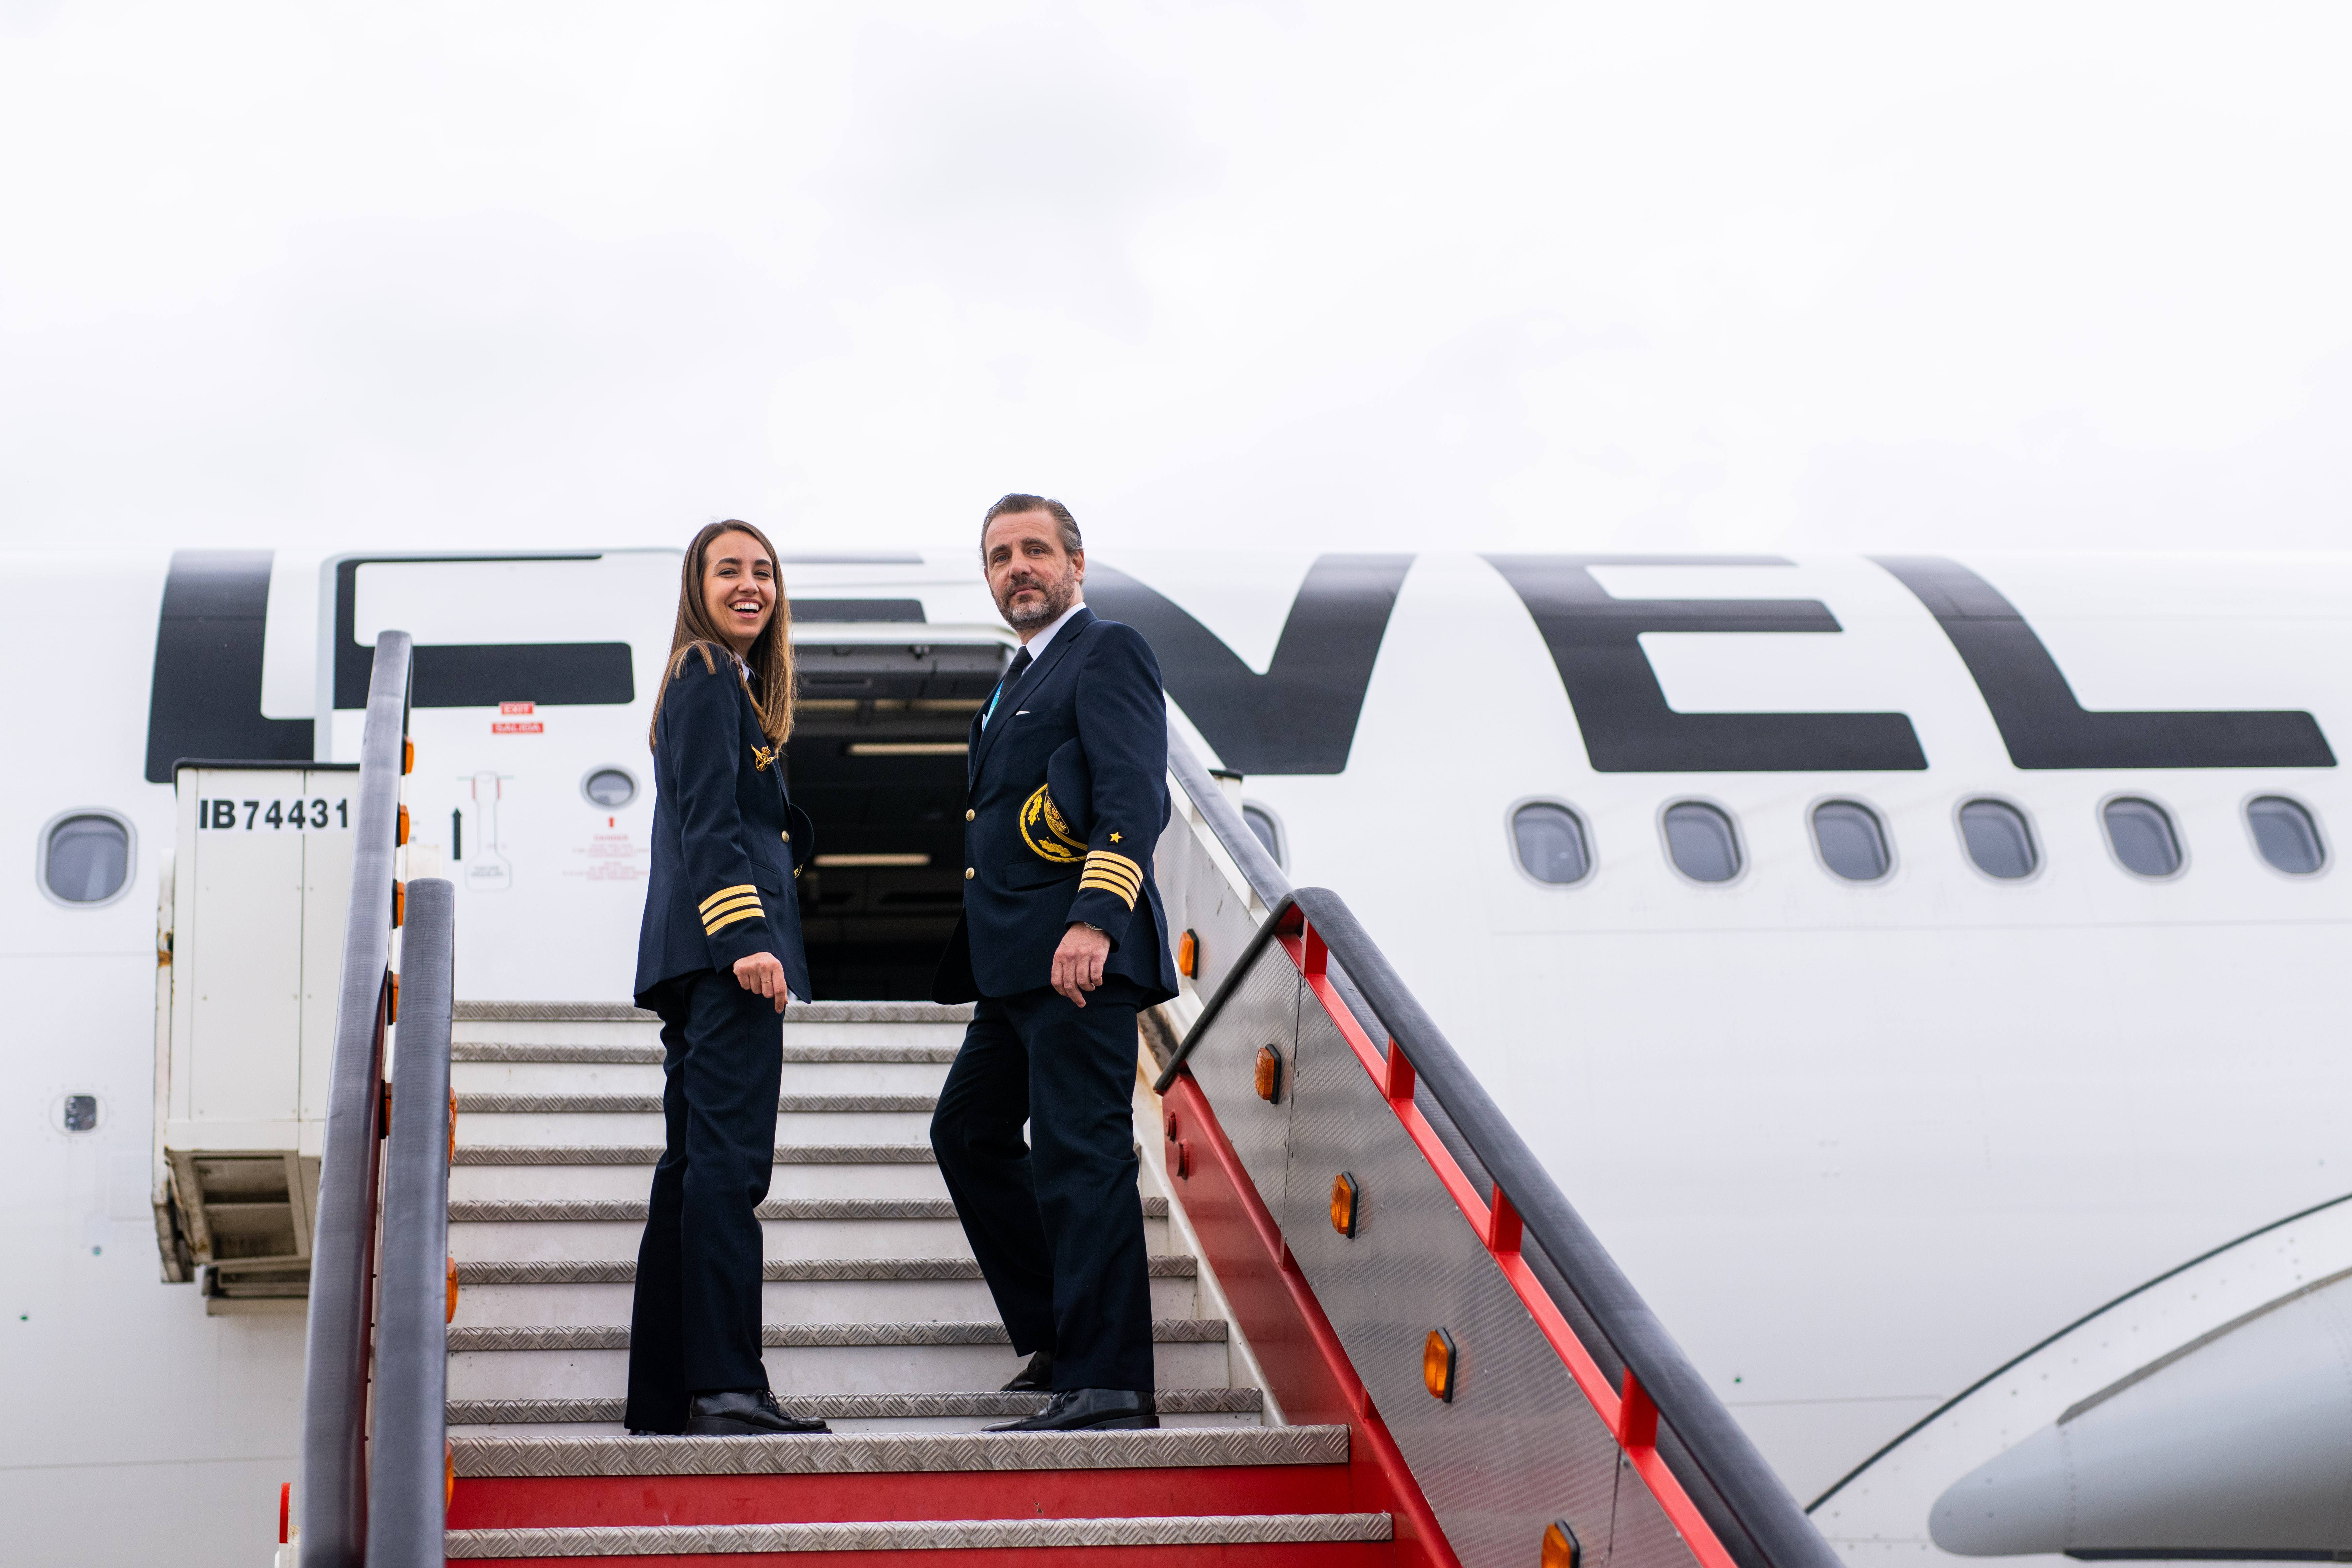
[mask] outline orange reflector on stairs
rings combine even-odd
[[[1279,1103],[1283,1064],[1280,1054],[1271,1045],[1260,1047],[1255,1058],[1254,1075],[1255,1093],[1269,1103]]]
[[[1330,1190],[1329,1210],[1333,1229],[1344,1237],[1352,1238],[1357,1235],[1359,1189],[1350,1173],[1342,1172],[1335,1178]]]
[[[1176,946],[1176,964],[1181,974],[1187,978],[1197,979],[1199,973],[1200,944],[1196,933],[1190,929],[1181,934]]]
[[[392,916],[392,925],[395,930],[403,926],[404,919],[404,882],[396,880],[394,885]]]
[[[402,773],[405,775],[413,772],[415,758],[415,747],[413,740],[404,737],[403,743],[403,762]]]
[[[410,830],[410,820],[408,809],[403,803],[397,808],[395,847],[403,847],[409,841]]]
[[[1579,1568],[1580,1548],[1577,1537],[1566,1520],[1556,1520],[1544,1531],[1538,1568]]]
[[[445,1437],[445,1515],[454,1501],[455,1474],[454,1442]]]
[[[1454,1392],[1456,1349],[1448,1331],[1441,1328],[1430,1331],[1425,1339],[1423,1367],[1424,1385],[1433,1396],[1447,1403],[1452,1403]]]
[[[453,1322],[457,1307],[459,1295],[459,1275],[453,1255],[446,1259],[446,1300],[445,1323]]]

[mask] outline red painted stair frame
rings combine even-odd
[[[1270,1216],[1188,1068],[1170,1088],[1167,1161],[1212,1266],[1287,1417],[1297,1422],[1349,1420],[1378,1468],[1394,1489],[1400,1563],[1454,1563],[1439,1527]],[[1492,1206],[1482,1199],[1413,1101],[1414,1074],[1402,1050],[1376,1048],[1328,977],[1328,949],[1294,906],[1276,938],[1331,1023],[1349,1046],[1601,1419],[1615,1437],[1627,1460],[1703,1568],[1735,1568],[1735,1563],[1656,1449],[1657,1410],[1629,1369],[1622,1391],[1613,1388],[1525,1261],[1521,1220],[1498,1184]],[[1442,1555],[1412,1557],[1426,1541]],[[1327,1402],[1335,1389],[1346,1411],[1333,1411]]]

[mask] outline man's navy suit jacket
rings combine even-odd
[[[970,732],[963,916],[940,963],[933,990],[943,1003],[1006,996],[1050,985],[1053,955],[1070,922],[1087,922],[1105,931],[1112,945],[1104,973],[1134,981],[1146,1005],[1171,998],[1178,990],[1163,906],[1152,873],[1152,853],[1171,810],[1166,784],[1167,713],[1157,660],[1139,632],[1079,607],[1038,658],[974,721]]]
[[[793,994],[811,998],[794,881],[814,847],[811,821],[787,797],[778,748],[770,743],[733,654],[724,648],[698,643],[688,646],[672,663],[658,718],[654,760],[656,791],[653,851],[634,990],[640,1005],[660,982],[701,970],[728,971],[740,958],[766,951],[780,959]]]

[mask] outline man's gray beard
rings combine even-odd
[[[1042,583],[1037,585],[1043,595],[1043,602],[1033,610],[1017,610],[1001,604],[1000,608],[1010,626],[1017,632],[1032,632],[1051,624],[1067,611],[1076,601],[1076,584],[1074,577],[1066,577],[1057,583]]]

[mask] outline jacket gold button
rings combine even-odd
[[[976,811],[972,809],[967,809],[965,816],[965,821],[970,822],[975,820],[976,815]]]
[[[789,831],[784,831],[781,833],[782,840],[786,843],[791,842]]]
[[[963,875],[967,880],[974,879],[976,875],[976,870],[971,868],[967,868]]]

